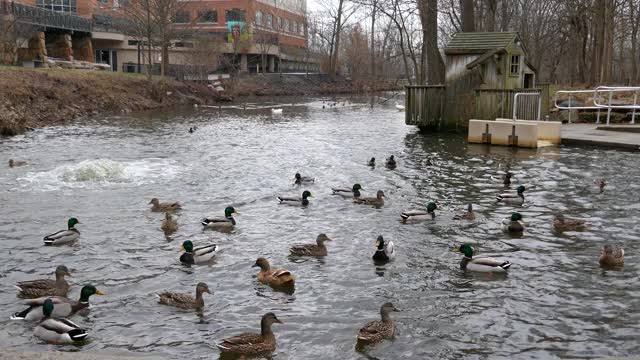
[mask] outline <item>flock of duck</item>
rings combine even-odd
[[[89,306],[89,298],[94,295],[104,295],[104,292],[89,284],[82,287],[79,300],[66,298],[70,286],[64,278],[72,275],[66,266],[60,265],[55,268],[55,279],[40,279],[16,283],[19,297],[25,298],[26,309],[15,313],[11,320],[39,321],[33,332],[35,336],[50,343],[74,343],[84,340],[88,335],[87,331],[67,318]],[[222,353],[245,356],[269,354],[276,350],[276,340],[271,326],[282,323],[273,312],[262,315],[260,333],[244,333],[222,340],[217,346]],[[380,309],[380,320],[368,322],[357,333],[357,347],[363,347],[394,337],[395,325],[390,313],[397,310],[392,303],[384,303]],[[474,256],[475,250],[471,245],[465,243],[451,251],[463,254],[459,267],[464,271],[506,273],[512,265],[508,260]],[[288,270],[271,266],[267,258],[259,257],[252,266],[259,267],[258,281],[278,291],[293,292],[295,287],[295,276]],[[211,294],[208,284],[201,282],[196,285],[195,297],[189,294],[165,291],[156,295],[160,304],[171,306],[182,309],[200,309],[204,307],[203,293]],[[205,264],[211,260],[220,249],[217,244],[200,244],[196,247],[191,240],[182,242],[180,263],[192,265]],[[379,208],[384,206],[385,192],[379,189],[374,197],[362,197],[363,186],[357,183],[350,187],[332,189],[333,195],[351,200],[355,203]],[[156,197],[149,202],[152,212],[164,212],[161,228],[168,236],[176,231],[179,225],[173,214],[183,208],[179,202],[161,202]],[[328,251],[325,243],[332,240],[325,234],[318,234],[315,244],[297,244],[289,248],[291,256],[305,256],[320,257],[327,256]],[[525,187],[521,185],[510,191],[512,174],[507,170],[502,179],[506,191],[496,196],[496,204],[522,205],[525,201]],[[233,230],[237,223],[234,216],[239,214],[233,206],[224,208],[224,216],[202,218],[202,227],[226,232]],[[69,218],[67,228],[44,237],[44,245],[59,245],[72,243],[81,236],[76,226],[81,223],[75,218]],[[436,218],[437,202],[428,202],[423,209],[404,210],[400,215],[400,221],[405,224]],[[602,267],[621,267],[624,263],[624,250],[607,244],[603,247],[599,261]],[[372,258],[376,263],[385,263],[393,260],[395,256],[394,244],[381,235],[376,238],[376,248]],[[590,225],[585,221],[558,214],[554,217],[553,226],[556,231],[581,231]],[[514,212],[501,222],[501,230],[507,233],[521,233],[525,231],[525,224],[520,213]],[[277,196],[280,204],[304,207],[310,205],[311,192],[304,189],[300,196]],[[464,221],[475,221],[474,207],[470,203],[465,212],[455,215],[452,219]],[[316,179],[296,173],[293,181],[298,186],[314,183]],[[387,168],[395,170],[397,163],[393,155],[384,161]],[[596,180],[600,192],[604,191],[606,180]],[[10,160],[9,166],[21,166],[27,163]],[[377,159],[371,158],[368,162],[369,166],[375,167]]]

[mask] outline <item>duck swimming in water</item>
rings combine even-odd
[[[499,260],[491,258],[473,258],[474,249],[469,244],[463,244],[457,249],[452,250],[455,252],[462,253],[464,256],[460,263],[460,268],[463,270],[467,270],[475,272],[489,272],[506,273],[512,264],[509,261]]]
[[[395,257],[394,245],[392,241],[385,241],[382,235],[378,235],[376,242],[376,250],[372,258],[375,262],[387,262],[392,261]]]
[[[252,356],[257,355],[266,355],[272,353],[276,348],[276,340],[271,328],[274,323],[281,324],[283,322],[279,320],[274,313],[270,312],[263,315],[261,322],[261,333],[243,333],[230,338],[223,339],[221,343],[216,345],[220,352],[243,356],[244,355]]]

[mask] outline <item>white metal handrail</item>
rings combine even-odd
[[[601,86],[596,88],[594,92],[594,105],[603,108],[607,108],[607,125],[609,125],[610,119],[611,109],[632,109],[632,118],[630,124],[635,124],[636,109],[640,109],[640,105],[638,103],[638,94],[640,91],[640,87],[615,87]],[[629,105],[611,105],[612,97],[614,92],[633,92],[633,104]],[[608,100],[607,104],[600,104],[598,101],[598,92],[608,92]]]
[[[539,122],[541,115],[541,94],[539,93],[517,93],[514,95],[513,114],[513,119],[514,123],[516,121],[518,105],[518,100],[519,96],[537,96],[538,100],[538,104],[537,119]]]
[[[601,107],[595,106],[572,106],[572,100],[571,94],[577,94],[592,93],[594,98],[596,90],[560,90],[555,93],[554,98],[554,105],[557,109],[566,110],[597,110],[597,117],[596,124],[600,123],[600,111]],[[562,106],[558,104],[558,94],[565,94],[569,95],[568,102],[569,100],[569,106]],[[571,123],[571,111],[569,111],[568,122]]]

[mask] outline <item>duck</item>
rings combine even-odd
[[[398,311],[392,303],[388,302],[381,306],[380,310],[381,320],[368,322],[365,326],[360,329],[357,336],[357,341],[361,343],[371,344],[379,342],[385,339],[389,339],[393,338],[395,331],[394,322],[389,313]]]
[[[300,198],[293,197],[279,196],[277,198],[281,204],[285,204],[295,206],[305,206],[309,205],[309,201],[308,198],[313,197],[310,191],[305,190],[302,194],[302,197]]]
[[[321,257],[327,255],[327,249],[324,243],[327,241],[333,241],[326,234],[322,233],[317,236],[316,240],[316,244],[297,244],[292,246],[289,250],[291,255],[302,256],[312,256]]]
[[[391,169],[395,168],[397,164],[393,154],[389,158],[387,158],[385,163],[386,167],[390,168]]]
[[[189,128],[189,133],[191,133],[195,132],[194,128],[192,127]]]
[[[376,194],[376,197],[372,197],[364,198],[360,197],[354,198],[354,202],[359,204],[370,205],[377,207],[380,207],[384,205],[384,201],[385,195],[383,191],[382,190],[378,190]]]
[[[219,250],[218,244],[211,244],[202,246],[195,248],[191,240],[185,240],[179,250],[186,252],[180,256],[180,262],[184,264],[198,264],[205,263],[211,260],[216,254]]]
[[[602,193],[604,192],[604,189],[607,184],[608,184],[606,180],[602,178],[594,180],[594,184],[599,188],[599,192]]]
[[[562,214],[558,214],[554,216],[553,222],[553,226],[555,230],[559,232],[568,231],[578,231],[583,230],[587,228],[587,224],[585,220],[573,218],[566,217]]]
[[[353,185],[351,189],[347,188],[332,188],[332,195],[337,195],[348,198],[359,198],[361,195],[360,191],[363,190],[362,186],[357,183]]]
[[[485,272],[506,273],[512,264],[508,261],[489,258],[473,258],[474,248],[468,244],[462,244],[459,248],[452,250],[455,252],[462,253],[464,256],[460,263],[460,268],[463,270],[467,270],[477,272]]]
[[[34,335],[40,339],[49,343],[62,344],[70,344],[84,340],[88,335],[87,330],[81,328],[76,324],[67,319],[62,318],[58,319],[53,318],[52,314],[54,310],[54,302],[50,297],[43,301],[42,312],[43,320],[34,328]]]
[[[400,111],[405,110],[405,106],[401,105],[396,101],[395,104],[395,108]]]
[[[281,108],[272,108],[271,111],[273,115],[279,115],[283,114],[283,109]]]
[[[518,205],[522,205],[524,202],[524,194],[525,190],[526,190],[524,186],[520,185],[516,190],[517,194],[509,193],[504,193],[496,196],[496,203],[502,203]]]
[[[519,212],[514,212],[509,216],[504,219],[501,224],[501,230],[506,233],[522,233],[524,230],[524,224],[522,220],[522,216]]]
[[[505,187],[509,187],[511,185],[511,181],[512,173],[508,171],[507,171],[504,176],[503,179],[503,184]]]
[[[78,311],[89,307],[89,298],[93,295],[104,295],[105,293],[99,290],[94,285],[86,285],[82,287],[79,300],[73,300],[66,297],[54,296],[56,297],[41,297],[39,298],[26,300],[25,302],[29,307],[22,311],[14,313],[10,320],[16,320],[37,321],[42,320],[44,316],[41,309],[43,304],[47,299],[51,299],[54,307],[51,314],[52,317],[59,318],[68,317],[74,314]]]
[[[17,161],[13,159],[9,159],[8,163],[9,167],[16,167],[28,165],[28,163],[24,161]]]
[[[182,207],[179,202],[175,202],[171,203],[169,202],[161,203],[158,198],[152,198],[149,204],[152,204],[151,211],[154,212],[173,212],[181,209]]]
[[[470,202],[467,207],[467,211],[459,214],[457,214],[452,218],[455,220],[475,220],[475,214],[473,210],[473,206]]]
[[[294,184],[299,185],[310,183],[314,183],[315,182],[315,178],[304,176],[303,177],[300,173],[296,173],[294,177]]]
[[[406,223],[408,219],[423,216],[429,216],[433,219],[435,219],[435,211],[437,208],[436,202],[429,202],[426,206],[426,210],[406,210],[401,213],[401,218],[403,223]]]
[[[55,270],[55,280],[49,279],[41,279],[19,282],[15,286],[19,291],[19,296],[26,298],[36,298],[48,296],[66,296],[70,286],[63,277],[71,275],[68,269],[65,265],[58,265]]]
[[[57,245],[69,243],[77,240],[80,236],[79,230],[75,228],[75,225],[80,224],[77,218],[73,217],[68,219],[68,229],[59,231],[55,233],[45,236],[43,240],[45,245]]]
[[[624,249],[621,247],[615,247],[608,244],[605,244],[601,251],[601,256],[600,254],[599,262],[602,267],[620,267],[624,265]]]
[[[272,353],[276,348],[276,340],[272,330],[272,324],[283,324],[283,322],[278,319],[274,313],[268,312],[262,316],[261,323],[261,333],[243,333],[230,338],[223,339],[222,342],[216,345],[220,352],[224,353],[242,355],[255,355]]]
[[[156,295],[159,297],[158,303],[161,304],[175,307],[186,310],[196,309],[200,309],[204,307],[203,293],[212,294],[209,289],[207,284],[203,282],[199,282],[196,286],[196,293],[195,298],[188,294],[165,291]]]
[[[367,165],[371,167],[375,167],[376,165],[376,161],[375,157],[373,157],[368,161]]]
[[[230,230],[234,228],[236,224],[236,221],[233,216],[234,214],[239,215],[235,208],[231,206],[227,206],[224,211],[225,217],[210,217],[204,218],[200,223],[206,228],[216,229],[221,230]]]
[[[178,228],[178,223],[176,219],[172,216],[170,212],[165,212],[165,219],[162,221],[161,228],[165,235],[170,235],[176,232]]]
[[[378,235],[376,242],[376,251],[372,257],[373,261],[384,262],[392,261],[395,257],[394,245],[392,241],[385,241],[382,235]]]
[[[260,271],[257,276],[258,281],[264,284],[268,285],[272,287],[293,287],[295,284],[295,278],[289,271],[285,269],[271,268],[269,263],[267,259],[263,257],[259,257],[256,261],[253,267],[259,267]]]

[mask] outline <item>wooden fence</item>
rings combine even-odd
[[[405,115],[405,123],[408,125],[413,125],[417,126],[421,129],[440,129],[442,125],[444,113],[445,91],[445,86],[441,85],[412,85],[406,86]]]
[[[482,120],[492,120],[498,118],[513,118],[514,96],[517,93],[538,93],[541,99],[541,110],[540,119],[544,121],[544,117],[549,113],[549,84],[541,84],[539,88],[531,89],[476,89],[475,94],[475,109],[474,118]],[[520,96],[518,100],[516,115],[518,119],[529,120],[535,120],[538,116],[538,97],[534,96]]]

